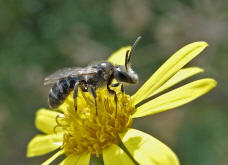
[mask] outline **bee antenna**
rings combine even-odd
[[[125,67],[127,71],[128,69],[128,63],[129,51],[131,50],[127,50],[125,58]]]
[[[128,58],[127,63],[131,62],[130,61],[130,59],[138,42],[139,42],[142,37],[140,36],[138,36],[131,48]]]

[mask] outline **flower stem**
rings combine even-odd
[[[104,162],[102,158],[100,157],[92,156],[91,160],[93,165],[104,165]]]
[[[123,149],[127,155],[131,158],[135,165],[139,165],[140,164],[136,162],[136,161],[133,157],[129,152],[122,142],[121,140],[119,145],[121,148],[122,149]]]

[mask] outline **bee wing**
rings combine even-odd
[[[43,82],[45,86],[46,85],[50,85],[55,83],[60,79],[62,79],[70,76],[74,77],[72,76],[88,75],[91,74],[95,74],[97,73],[97,69],[91,68],[92,67],[83,68],[77,67],[74,67],[70,68],[65,68],[58,70],[52,74],[46,77]]]

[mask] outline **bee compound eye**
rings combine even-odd
[[[117,76],[120,81],[124,81],[128,78],[126,78],[126,74],[120,71],[119,71],[117,75]]]

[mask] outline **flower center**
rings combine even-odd
[[[130,96],[123,93],[117,88],[116,90],[117,98],[117,105],[113,95],[108,93],[107,89],[98,89],[96,92],[97,108],[96,108],[94,99],[91,94],[87,92],[83,92],[79,91],[79,94],[77,98],[77,112],[75,111],[74,106],[71,94],[64,103],[67,107],[63,118],[61,118],[61,125],[63,128],[64,132],[63,149],[66,154],[89,152],[98,156],[101,154],[103,149],[112,143],[118,144],[119,140],[118,133],[122,132],[132,125],[132,120],[131,115],[134,111],[134,107],[130,100]]]

